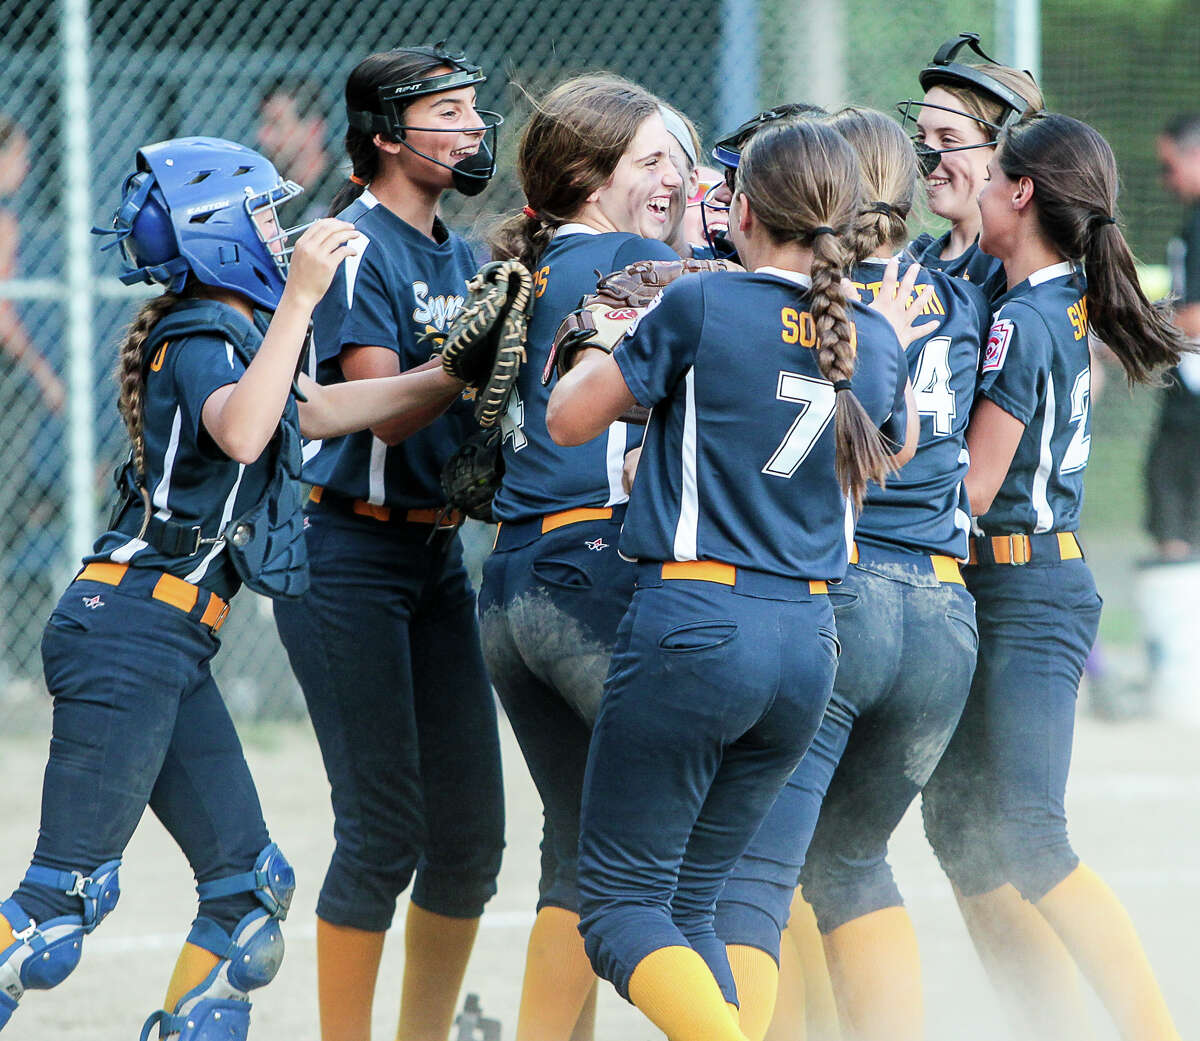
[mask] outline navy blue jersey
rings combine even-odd
[[[906,348],[907,363],[920,420],[920,435],[916,455],[882,487],[871,484],[855,530],[859,542],[967,559],[970,511],[963,482],[968,468],[965,432],[974,398],[981,347],[987,337],[991,320],[990,308],[980,289],[962,279],[922,267],[916,286],[932,285],[920,322],[933,322],[933,327]],[[851,275],[865,303],[875,299],[882,276],[885,260],[868,260],[856,266]]]
[[[362,237],[356,241],[360,252],[343,262],[313,316],[315,377],[322,385],[345,381],[338,356],[349,345],[377,346],[396,352],[401,372],[426,362],[431,357],[431,343],[417,341],[425,333],[443,333],[464,302],[465,283],[477,270],[467,243],[435,221],[438,243],[419,232],[366,192],[338,216],[355,224]],[[366,430],[306,446],[304,479],[344,496],[400,509],[429,508],[445,502],[438,482],[443,464],[476,427],[470,402],[459,398],[443,416],[395,446],[389,446]]]
[[[197,334],[164,343],[145,367],[144,424],[146,470],[143,483],[150,495],[153,512],[159,519],[200,526],[203,537],[216,538],[229,521],[259,503],[273,475],[272,452],[266,451],[253,464],[240,464],[226,457],[202,426],[202,407],[209,396],[220,387],[237,382],[245,368],[229,343],[215,335]],[[199,585],[228,600],[241,584],[222,542],[204,547],[198,555],[182,558],[165,555],[143,540],[112,529],[100,535],[85,562],[108,561],[164,571]],[[127,507],[122,527],[140,526],[143,510],[137,501]],[[298,427],[294,400],[285,411],[285,421]]]
[[[835,476],[834,412],[836,393],[818,369],[807,276],[764,269],[754,273],[706,273],[682,279],[668,287],[613,354],[628,387],[640,404],[653,408],[620,543],[622,556],[653,561],[708,559],[794,578],[840,580],[846,571],[846,504]],[[852,388],[871,417],[895,440],[903,441],[906,368],[898,341],[887,320],[856,302],[851,305],[859,355]]]
[[[984,534],[1031,533],[1077,530],[1083,493],[1083,475],[1090,453],[1090,368],[1084,276],[1066,262],[1039,270],[1001,297],[984,351],[978,392],[1026,425],[1008,473],[988,513],[975,521]]]
[[[948,244],[951,232],[947,232],[937,239],[927,233],[918,236],[904,251],[904,255],[915,259],[923,266],[970,282],[978,286],[992,306],[1007,290],[1006,275],[1001,261],[981,251],[977,239],[959,256],[949,260],[941,260],[941,254]]]
[[[527,337],[527,360],[522,366],[506,413],[502,419],[504,470],[503,483],[493,502],[493,511],[498,520],[512,522],[579,507],[601,507],[625,502],[628,498],[622,488],[621,477],[624,455],[641,440],[641,429],[618,421],[604,434],[581,446],[567,447],[555,445],[546,432],[545,414],[550,388],[541,386],[541,377],[555,333],[564,316],[579,306],[582,296],[596,291],[597,271],[604,275],[639,260],[679,260],[678,255],[663,243],[627,233],[590,233],[584,225],[572,224],[560,229],[541,257],[534,275],[534,304]]]

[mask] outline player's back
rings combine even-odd
[[[533,272],[534,298],[527,338],[527,355],[501,424],[505,471],[502,486],[495,498],[492,511],[500,521],[518,521],[572,508],[612,506],[628,499],[620,482],[625,453],[637,444],[642,430],[620,422],[610,425],[607,434],[583,445],[566,448],[554,444],[547,434],[545,417],[550,388],[541,386],[541,378],[555,334],[563,318],[578,307],[584,295],[595,292],[599,274],[604,275],[639,260],[679,260],[666,244],[627,233],[596,233],[582,225],[565,225],[545,250]]]
[[[846,505],[835,476],[834,388],[818,369],[815,328],[806,276],[765,270],[754,273],[704,273],[670,285],[614,354],[630,389],[641,404],[653,407],[620,547],[623,555],[644,560],[711,560],[792,577],[840,579],[846,568],[845,527]],[[897,339],[886,319],[854,302],[847,307],[856,331],[858,359],[852,388],[872,420],[900,441],[903,434],[903,390],[907,374]]]

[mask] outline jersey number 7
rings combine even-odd
[[[802,405],[801,410],[782,441],[762,469],[762,473],[789,479],[805,459],[833,416],[836,402],[836,394],[830,382],[786,371],[779,371],[776,399]]]

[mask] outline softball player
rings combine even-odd
[[[930,209],[950,222],[951,229],[938,238],[923,233],[908,248],[908,253],[926,268],[937,269],[979,285],[992,302],[1005,291],[1005,277],[999,261],[982,252],[979,247],[980,217],[976,199],[986,178],[986,165],[993,151],[998,133],[1025,113],[1042,109],[1044,101],[1030,74],[996,64],[980,49],[978,34],[964,33],[940,46],[931,64],[919,73],[919,83],[926,92],[922,101],[908,100],[899,105],[906,122],[912,122]],[[967,45],[988,64],[974,65],[955,62],[956,54]]]
[[[593,966],[674,1040],[744,1038],[731,1011],[738,998],[723,947],[713,930],[713,908],[725,878],[813,737],[829,695],[838,648],[825,584],[846,571],[844,491],[856,500],[888,464],[875,424],[903,443],[907,375],[895,334],[885,318],[845,299],[840,273],[845,260],[838,233],[853,221],[860,189],[854,156],[835,131],[808,122],[769,126],[754,135],[741,159],[731,221],[735,243],[754,273],[694,276],[668,287],[611,357],[588,351],[552,394],[547,419],[554,440],[571,445],[588,439],[634,402],[653,408],[620,544],[621,554],[637,561],[637,589],[620,628],[588,759],[580,840],[581,931]]]
[[[406,925],[399,1036],[407,1041],[445,1041],[484,904],[494,892],[503,842],[503,800],[495,707],[479,647],[473,595],[463,565],[456,518],[446,515],[438,478],[444,462],[475,427],[469,404],[452,389],[429,407],[355,435],[308,446],[304,477],[313,487],[306,510],[306,538],[313,579],[305,598],[275,607],[278,630],[305,696],[330,782],[336,846],[317,903],[318,992],[323,1041],[368,1038],[380,953],[400,895],[416,875]],[[362,252],[338,276],[313,316],[318,382],[332,386],[419,367],[430,357],[426,335],[442,334],[462,304],[465,279],[476,271],[469,247],[437,217],[438,198],[451,187],[471,196],[484,188],[495,167],[486,139],[501,118],[475,109],[475,86],[487,79],[479,67],[438,47],[411,47],[370,55],[353,70],[346,85],[348,151],[354,172],[331,206],[359,233]]]
[[[922,1039],[920,972],[915,937],[886,859],[888,839],[949,741],[966,699],[975,661],[974,608],[956,562],[967,557],[969,511],[962,485],[967,466],[964,435],[974,395],[979,352],[990,323],[989,305],[976,287],[938,271],[920,271],[916,284],[928,287],[920,336],[905,349],[920,423],[916,457],[882,487],[871,486],[857,522],[849,569],[842,583],[829,591],[842,649],[829,706],[814,741],[724,888],[717,912],[717,933],[727,943],[741,1002],[743,1031],[760,1040],[772,1018],[781,928],[787,923],[796,880],[803,864],[804,896],[815,910],[845,1025],[855,1037]],[[881,288],[885,263],[903,245],[918,178],[914,151],[897,122],[880,112],[848,108],[829,120],[857,154],[864,192],[849,240],[859,261],[851,274],[862,299],[871,300]]]
[[[547,392],[540,379],[558,324],[596,285],[596,271],[610,272],[638,260],[678,260],[666,243],[669,208],[683,181],[670,155],[677,147],[656,99],[639,87],[612,75],[583,76],[560,84],[536,105],[519,147],[518,172],[529,205],[498,229],[493,245],[495,258],[516,257],[534,273],[534,300],[527,341],[528,355],[503,423],[504,477],[492,510],[501,522],[494,551],[484,565],[479,607],[487,666],[541,797],[545,816],[542,872],[537,914],[529,940],[517,1041],[562,1041],[570,1035],[596,983],[577,930],[579,905],[576,877],[580,800],[588,746],[617,629],[633,592],[634,566],[618,556],[616,547],[627,500],[621,481],[624,455],[640,441],[642,430],[619,421],[607,424],[585,443],[568,449],[552,443],[545,429]]]
[[[168,290],[138,312],[119,354],[120,407],[134,446],[119,481],[118,509],[49,620],[42,643],[47,686],[54,699],[53,734],[44,784],[40,835],[30,868],[12,896],[0,905],[0,1030],[26,989],[47,989],[60,983],[79,962],[83,940],[117,904],[119,859],[147,804],[181,847],[195,871],[200,907],[168,988],[164,1009],[151,1014],[141,1033],[189,1041],[216,1036],[238,1041],[248,1036],[250,991],[272,981],[284,953],[281,928],[295,885],[291,867],[267,833],[253,781],[209,668],[231,597],[243,582],[268,595],[295,595],[307,582],[298,508],[299,437],[340,433],[416,405],[455,382],[439,372],[365,384],[352,395],[326,391],[300,376],[308,400],[290,394],[310,314],[342,259],[354,254],[350,224],[321,220],[298,241],[291,270],[275,207],[301,193],[256,152],[219,138],[183,138],[140,149],[112,229],[127,261],[123,281],[162,282]],[[264,336],[254,320],[254,309],[277,312]]]
[[[977,525],[965,578],[977,604],[980,639],[978,666],[962,721],[924,793],[925,828],[970,923],[986,921],[991,931],[976,941],[1008,932],[1008,949],[983,951],[1001,973],[1027,958],[1019,919],[1009,917],[1002,889],[1010,882],[1059,938],[1104,1003],[1123,1038],[1177,1039],[1177,1032],[1128,916],[1113,894],[1076,856],[1067,837],[1064,802],[1078,682],[1098,625],[1101,604],[1076,536],[1090,438],[1089,327],[1118,356],[1130,381],[1147,382],[1158,369],[1178,361],[1184,342],[1178,330],[1148,305],[1138,285],[1132,257],[1116,221],[1117,168],[1109,146],[1091,127],[1063,115],[1028,115],[1002,134],[980,197],[982,249],[1003,261],[1009,289],[1000,299],[982,361],[979,393],[967,437],[971,460],[965,483]],[[1065,1021],[1046,1036],[1075,1037],[1087,1031],[1086,1023]],[[1064,1012],[1052,1005],[1038,1010],[1043,1022]]]

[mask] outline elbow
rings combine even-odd
[[[892,457],[892,466],[894,471],[898,471],[915,456],[917,447],[915,440],[910,440]]]
[[[972,482],[969,478],[965,482],[967,498],[972,516],[977,518],[983,516],[991,509],[997,489],[986,489]]]
[[[576,418],[571,415],[571,410],[563,407],[560,398],[552,393],[547,405],[546,418],[547,430],[555,444],[564,447],[571,447],[585,443],[590,438],[580,425]]]
[[[259,459],[266,448],[266,444],[255,439],[244,438],[246,439],[235,439],[221,446],[226,455],[233,461],[242,465],[251,465]]]

